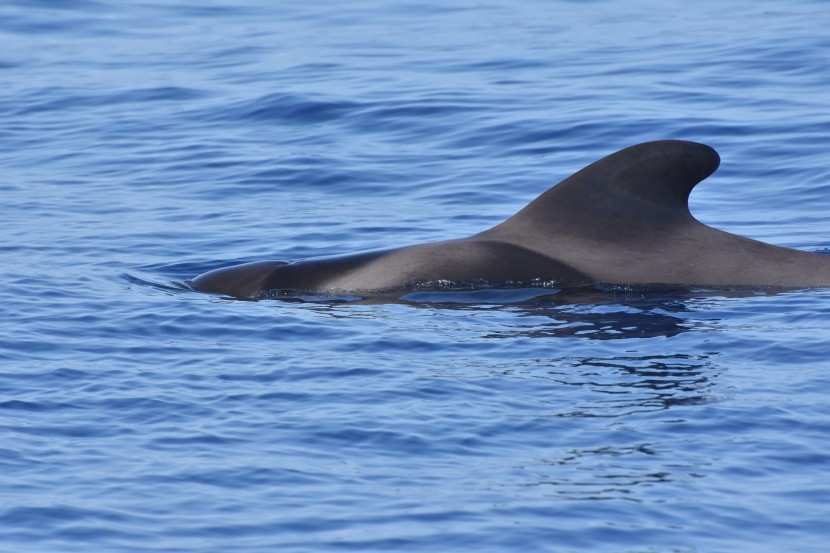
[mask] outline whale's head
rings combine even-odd
[[[192,284],[195,289],[199,291],[241,298],[250,298],[265,289],[277,287],[268,283],[278,280],[279,272],[290,264],[282,261],[263,261],[231,266],[213,270],[193,278]]]

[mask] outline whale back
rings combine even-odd
[[[264,262],[220,269],[198,276],[193,282],[196,289],[247,297],[263,290],[279,288],[314,290],[389,290],[437,280],[469,282],[483,279],[491,283],[553,281],[569,287],[595,283],[705,287],[798,288],[830,285],[830,256],[778,247],[714,229],[696,220],[689,211],[688,198],[694,187],[718,168],[721,159],[712,147],[692,142],[670,140],[638,144],[603,158],[560,182],[501,224],[472,237],[366,253],[292,263]]]

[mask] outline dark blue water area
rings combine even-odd
[[[676,138],[708,143],[721,153],[722,167],[692,193],[692,212],[708,225],[780,245],[816,252],[830,248],[829,11],[824,1],[573,2],[569,1],[346,2],[131,2],[11,0],[0,9],[0,552],[546,551],[641,552],[827,551],[830,525],[830,289],[776,292],[606,288],[583,291],[548,289],[418,290],[393,301],[356,301],[357,297],[299,295],[244,301],[195,292],[186,282],[207,269],[262,259],[300,259],[467,236],[501,222],[565,176],[618,149],[646,140]]]

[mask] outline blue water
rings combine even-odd
[[[191,291],[186,280],[221,265],[264,259],[296,259],[466,236],[497,224],[558,181],[600,157],[641,141],[676,137],[711,144],[723,157],[721,169],[693,192],[692,211],[707,224],[777,244],[816,252],[830,247],[830,32],[830,11],[824,1],[556,2],[213,1],[190,6],[159,0],[128,2],[11,0],[0,4],[0,432],[0,552],[261,552],[350,551],[611,552],[827,552],[830,530],[830,290],[740,294],[597,291],[577,295],[535,290],[417,293],[400,303],[358,304],[331,299],[236,301]]]

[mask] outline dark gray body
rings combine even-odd
[[[258,262],[215,270],[197,277],[192,283],[197,290],[245,298],[269,289],[285,289],[336,292],[388,293],[419,283],[439,281],[467,282],[482,279],[492,284],[554,281],[564,287],[598,283],[723,288],[802,288],[830,286],[830,256],[778,247],[717,230],[698,222],[688,211],[688,196],[695,185],[717,170],[720,159],[709,146],[685,141],[656,141],[627,148],[592,164],[553,187],[505,222],[472,237],[374,252],[286,264],[275,261]]]

